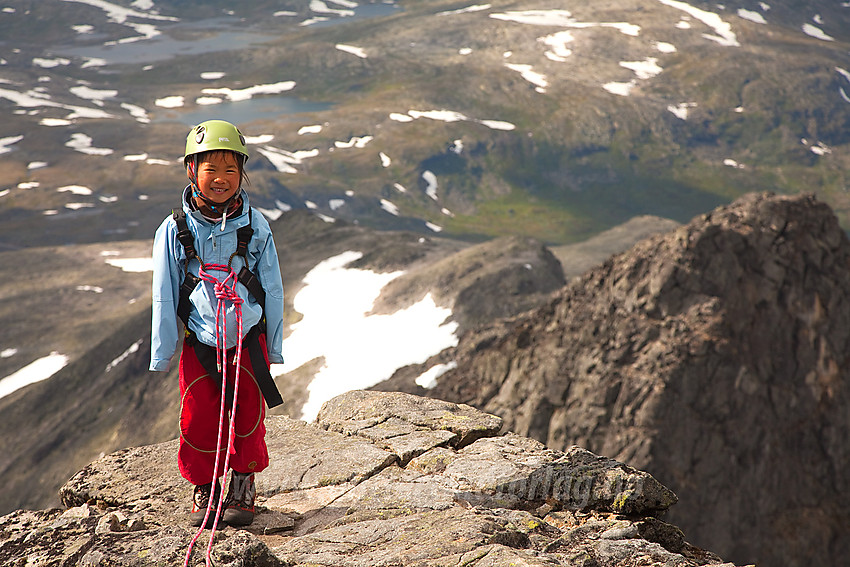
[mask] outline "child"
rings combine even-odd
[[[231,525],[247,525],[253,521],[255,492],[254,475],[268,466],[268,454],[265,442],[265,399],[270,408],[282,402],[269,372],[269,362],[282,363],[283,313],[283,289],[277,253],[269,225],[261,213],[252,209],[242,184],[246,179],[244,165],[248,157],[244,138],[234,124],[212,119],[193,128],[187,136],[184,163],[190,184],[182,192],[182,210],[166,218],[155,233],[153,258],[151,371],[166,371],[178,343],[178,316],[184,323],[184,339],[179,364],[181,405],[178,465],[182,476],[195,485],[191,520],[194,526],[214,527],[223,507],[222,521]],[[222,507],[220,477],[227,473],[228,464],[232,471],[228,493]],[[218,502],[218,513],[209,513]]]

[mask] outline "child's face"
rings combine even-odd
[[[198,165],[197,182],[199,190],[204,197],[215,203],[224,203],[233,196],[239,190],[241,173],[236,158],[232,152],[226,151],[217,151],[207,155]]]

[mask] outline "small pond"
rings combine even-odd
[[[154,118],[155,122],[181,122],[191,127],[211,118],[226,120],[235,124],[245,124],[257,121],[286,119],[286,115],[292,115],[307,112],[317,112],[330,109],[333,105],[329,103],[314,102],[302,99],[292,95],[259,95],[248,100],[195,107],[188,109],[181,108],[169,109],[156,109]]]
[[[241,27],[237,18],[216,18],[192,22],[167,23],[158,25],[162,34],[150,39],[125,43],[111,43],[92,45],[72,45],[60,47],[55,51],[59,55],[103,59],[108,65],[115,64],[153,63],[179,56],[234,50],[257,45],[280,38],[280,34],[254,31]],[[402,9],[393,3],[360,4],[353,9],[354,15],[341,17],[332,15],[325,21],[311,24],[314,28],[341,25],[354,21],[390,15]],[[288,16],[279,16],[282,26],[291,25],[294,21]],[[134,34],[128,28],[128,38]],[[82,42],[87,36],[79,36]]]

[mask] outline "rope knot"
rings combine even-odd
[[[217,299],[230,301],[235,305],[240,305],[243,303],[243,299],[236,292],[235,282],[229,287],[227,283],[229,276],[223,281],[219,282],[217,281],[214,285],[214,291]]]

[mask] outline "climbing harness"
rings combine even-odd
[[[177,313],[187,330],[191,304],[190,296],[202,278],[188,270],[188,264],[194,257],[203,267],[203,263],[198,255],[194,245],[194,237],[189,227],[183,210],[173,212],[173,217],[178,227],[177,239],[183,245],[186,257],[186,263],[184,269],[184,278],[180,289]],[[265,331],[265,322],[263,318],[258,325],[251,329],[244,338],[259,387],[269,408],[282,404],[283,400],[271,376],[259,339],[260,335]],[[248,267],[247,254],[248,246],[253,235],[252,220],[252,211],[249,209],[249,224],[237,229],[237,248],[228,260],[228,269],[237,255],[243,257],[243,265],[235,278],[244,286],[265,311],[265,292],[258,278]],[[198,359],[214,380],[223,383],[214,348],[200,342],[194,334],[189,332],[186,339],[195,349]]]
[[[247,347],[256,378],[262,394],[270,408],[283,402],[269,371],[259,338],[264,329],[264,319],[248,332],[243,341],[242,298],[237,294],[237,284],[242,283],[265,311],[265,293],[259,281],[248,267],[248,245],[253,235],[252,218],[250,208],[248,225],[237,229],[237,248],[230,256],[227,264],[205,264],[197,254],[192,233],[182,210],[172,214],[178,228],[177,238],[184,248],[186,259],[177,312],[187,330],[187,340],[194,349],[199,361],[212,379],[218,380],[221,388],[221,397],[218,436],[213,476],[217,475],[219,470],[229,471],[230,456],[235,453],[235,426],[243,342]],[[215,324],[216,346],[212,347],[201,343],[188,328],[191,293],[202,280],[212,285],[216,299],[216,319]],[[233,386],[228,383],[227,320],[228,303],[233,306],[237,327],[237,340],[235,348]],[[206,552],[206,567],[212,566],[211,553],[217,526],[222,514],[226,493],[221,489]],[[194,545],[207,525],[215,497],[209,497],[204,518],[198,531],[190,542],[183,567],[188,567]],[[220,457],[224,445],[222,437],[225,417],[229,420],[225,457],[223,468],[219,469]],[[243,257],[243,266],[237,275],[231,264],[236,256]],[[197,259],[200,265],[197,276],[188,270],[188,264],[193,259]],[[212,478],[214,484],[218,478]]]

